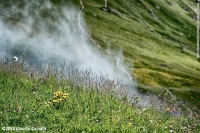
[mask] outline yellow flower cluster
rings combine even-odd
[[[51,99],[48,101],[46,105],[47,107],[51,105],[51,103],[57,104],[58,103],[59,104],[63,101],[67,99],[69,95],[68,93],[64,93],[60,91],[56,91],[58,92],[54,92],[54,99],[53,100]]]

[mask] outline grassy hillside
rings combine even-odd
[[[59,132],[59,133],[74,132],[80,133],[87,132],[128,132],[133,133],[142,132],[199,132],[200,128],[199,121],[199,115],[196,108],[192,114],[186,110],[188,109],[169,102],[174,100],[166,97],[161,97],[162,105],[158,102],[155,96],[150,95],[148,100],[152,105],[147,106],[141,105],[139,99],[135,98],[131,103],[125,96],[120,99],[115,95],[120,95],[120,91],[116,94],[113,93],[116,88],[112,89],[108,87],[103,89],[93,88],[84,88],[88,83],[83,84],[83,86],[78,86],[77,82],[72,82],[73,78],[71,79],[67,76],[62,76],[64,75],[70,74],[64,70],[56,70],[50,66],[46,70],[44,65],[42,68],[43,70],[43,76],[37,73],[34,67],[18,62],[14,62],[11,60],[1,60],[0,65],[0,120],[0,132]],[[74,74],[74,69],[69,73]],[[78,75],[77,79],[83,75]]]
[[[138,83],[139,88],[147,89],[142,87],[144,85],[150,86],[150,91],[159,93],[162,86],[169,88],[172,91],[178,96],[191,102],[197,103],[200,98],[200,64],[196,57],[196,21],[195,19],[196,15],[195,11],[196,5],[195,1],[187,0],[176,1],[174,0],[168,1],[150,0],[152,1],[144,0],[129,0],[123,1],[109,0],[107,6],[117,11],[117,14],[100,10],[105,4],[104,0],[99,0],[95,1],[89,0],[82,3],[85,5],[84,12],[84,17],[87,24],[88,32],[97,43],[105,49],[110,49],[113,53],[121,51],[123,52],[125,65],[131,74],[135,76]],[[5,22],[9,22],[14,24],[26,26],[26,23],[20,20],[23,15],[15,13],[11,6],[13,4],[23,6],[26,2],[8,0],[4,0],[1,4],[2,8],[1,15]],[[52,3],[58,7],[57,11],[60,7],[69,8],[64,6],[69,3],[63,0],[51,0]],[[105,55],[104,57],[109,59],[115,62],[115,58],[111,57],[100,49],[99,52]],[[81,6],[80,1],[72,1],[78,10]],[[32,27],[36,33],[42,31],[39,26]],[[44,12],[41,18],[37,19],[45,19],[49,13]],[[7,16],[5,15],[7,11],[13,12],[13,16]],[[51,28],[48,33],[53,34]],[[52,17],[52,21],[57,19]]]
[[[87,22],[87,25],[93,38],[105,49],[109,47],[114,51],[122,50],[125,57],[124,59],[128,69],[131,70],[133,75],[135,75],[139,85],[142,84],[155,87],[150,90],[158,88],[161,86],[169,87],[174,93],[191,101],[199,101],[200,89],[200,64],[196,58],[196,25],[195,14],[196,2],[187,0],[178,1],[172,0],[173,1],[145,0],[134,1],[132,0],[121,1],[109,0],[107,6],[117,10],[121,17],[109,12],[102,11],[100,8],[104,6],[104,1],[102,0],[94,1],[90,0],[82,2],[85,3],[84,16]],[[79,2],[75,2],[76,4],[80,6]],[[156,92],[160,90],[152,90]],[[134,70],[132,66],[135,66]]]
[[[74,67],[70,74],[69,69],[65,70],[59,68],[52,68],[46,64],[42,64],[36,68],[28,65],[23,55],[24,60],[16,62],[0,57],[0,132],[14,130],[26,130],[23,132],[33,132],[42,130],[48,132],[199,132],[200,128],[199,114],[200,86],[200,63],[196,58],[196,25],[195,14],[196,2],[187,0],[160,0],[128,0],[124,1],[108,0],[107,5],[113,12],[107,12],[100,9],[105,5],[104,0],[83,0],[84,7],[83,14],[88,32],[92,37],[104,50],[98,49],[94,43],[95,50],[108,60],[115,62],[116,59],[105,52],[105,49],[109,49],[114,54],[122,52],[124,56],[124,63],[126,67],[137,81],[137,86],[140,91],[144,92],[149,105],[146,105],[135,95],[128,97],[129,92],[125,86],[119,85],[117,89],[112,81],[103,77],[101,81],[95,80],[99,77],[88,78],[88,71],[83,70],[79,71]],[[0,18],[3,22],[13,26],[15,30],[26,28],[31,28],[32,32],[29,36],[33,38],[35,34],[42,32],[46,35],[55,38],[59,36],[54,30],[53,23],[46,32],[38,23],[40,19],[55,21],[57,16],[50,16],[51,11],[46,10],[38,17],[36,12],[35,25],[29,26],[27,22],[21,21],[24,16],[17,11],[22,7],[27,4],[27,1],[6,0],[2,0],[0,4]],[[63,0],[50,0],[56,7],[52,12],[60,11],[60,8],[69,8],[69,1]],[[72,0],[78,13],[81,6],[79,1]],[[170,92],[179,98],[173,99],[163,88],[168,88]],[[23,44],[13,49],[21,55],[20,50],[23,49]],[[40,5],[30,5],[31,9],[42,7],[44,3]],[[146,92],[148,91],[158,94],[157,97]],[[27,51],[28,54],[32,54],[31,47]],[[34,9],[30,11],[30,15],[35,14]],[[181,99],[185,100],[191,104],[187,105]],[[16,5],[13,9],[12,5]]]

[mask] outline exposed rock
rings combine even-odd
[[[150,8],[149,10],[152,16],[154,17],[155,16],[153,10]]]
[[[185,50],[183,46],[181,46],[181,51],[183,54]]]
[[[115,9],[110,7],[101,7],[100,9],[106,12],[112,13],[120,17],[121,17],[120,13]]]
[[[108,12],[108,8],[107,7],[103,7],[100,9],[106,12]]]
[[[173,3],[168,1],[168,3],[170,6],[174,6],[174,4]]]
[[[157,5],[156,4],[156,9],[160,10],[159,9],[161,8]]]
[[[192,18],[195,20],[197,20],[197,14],[193,14]]]
[[[136,66],[129,66],[129,68],[140,68],[142,67]]]
[[[185,7],[181,7],[186,11],[190,11],[189,10],[187,6],[183,6]]]
[[[169,38],[165,38],[165,39],[168,43],[170,40]]]
[[[172,66],[171,66],[167,64],[159,64],[162,66],[172,69]]]
[[[101,17],[97,14],[93,14],[94,17],[99,18]]]

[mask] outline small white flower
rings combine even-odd
[[[144,107],[143,112],[147,110],[149,108],[145,108]]]
[[[13,57],[15,62],[19,61],[18,60],[18,57],[15,56]]]

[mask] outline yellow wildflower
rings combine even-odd
[[[62,96],[63,99],[67,99],[69,97],[65,95]]]
[[[60,90],[59,92],[58,90],[57,95],[59,95],[59,96],[63,94]]]
[[[69,94],[68,93],[64,93],[60,91],[55,92],[52,94],[54,94],[54,98],[49,100],[46,105],[46,106],[50,106],[51,104],[51,102],[56,103],[60,103],[64,100],[68,98]],[[54,103],[54,105],[55,105],[55,104]]]
[[[57,95],[57,93],[55,92],[52,94]]]
[[[63,96],[68,96],[69,94],[68,93],[64,93]]]
[[[61,98],[59,99],[57,99],[58,103],[62,102],[63,99]]]
[[[51,104],[46,104],[47,107],[51,106],[49,105]]]
[[[40,101],[42,99],[38,98],[37,97],[37,101]]]
[[[168,111],[170,111],[170,108],[165,109]]]
[[[56,91],[58,92],[54,92],[55,96],[56,97],[61,96],[63,93],[60,91]]]
[[[58,100],[53,100],[54,103],[58,102]]]

